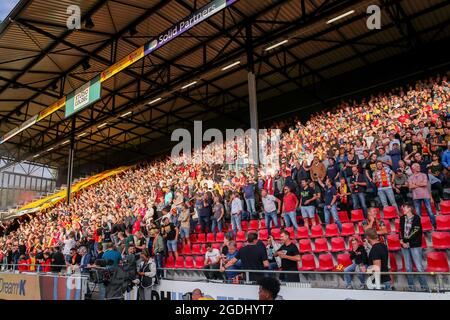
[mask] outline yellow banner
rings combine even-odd
[[[40,112],[38,117],[36,121],[37,122],[43,119],[60,109],[65,106],[66,101],[66,97],[63,97],[63,98],[59,100],[55,103],[49,107]]]
[[[144,46],[142,46],[130,54],[111,66],[101,73],[101,82],[103,82],[107,80],[116,74],[137,61],[144,57]]]
[[[39,276],[35,275],[19,274],[14,274],[0,273],[0,300],[41,300]]]

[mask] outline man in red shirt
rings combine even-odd
[[[299,202],[298,198],[297,197],[291,190],[289,186],[285,186],[284,189],[284,194],[282,206],[282,214],[285,221],[285,225],[286,227],[290,227],[292,223],[295,230],[296,232],[298,228],[298,225],[296,219],[296,210],[298,206]]]

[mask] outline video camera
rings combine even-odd
[[[111,266],[115,263],[111,260],[100,259],[96,259],[94,265],[95,263],[95,267],[91,268],[90,271],[90,282],[92,282],[98,284],[105,284],[110,283],[113,272],[114,271],[106,267]]]

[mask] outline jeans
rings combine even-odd
[[[156,253],[155,256],[155,262],[157,270],[157,274],[156,274],[158,278],[162,278],[163,274],[163,270],[160,269],[163,268],[163,253]]]
[[[420,216],[421,216],[421,206],[422,202],[424,203],[425,207],[430,218],[432,224],[435,229],[436,227],[436,220],[435,216],[432,211],[430,199],[415,199],[413,200],[416,213]]]
[[[357,192],[359,193],[354,193],[350,196],[352,196],[353,208],[355,210],[360,208],[363,210],[364,218],[368,219],[367,218],[367,212],[366,197],[365,193],[361,192]]]
[[[394,192],[392,188],[393,187],[390,187],[386,188],[378,189],[378,195],[382,204],[383,208],[389,205],[388,202],[389,199],[389,203],[393,206],[396,207],[398,213],[399,211],[399,209],[396,202]]]
[[[341,232],[342,230],[342,225],[339,219],[337,208],[335,203],[331,208],[330,210],[327,205],[324,206],[325,222],[326,224],[330,224],[330,214],[332,215],[335,222],[338,226],[339,231]]]
[[[404,259],[406,272],[413,272],[413,267],[412,262],[414,262],[415,267],[416,265],[417,272],[423,272],[422,259],[422,247],[418,247],[414,248],[401,248]],[[425,276],[419,274],[418,278],[422,289],[427,290],[428,286]],[[411,289],[414,288],[414,275],[408,275],[407,277],[408,285]]]
[[[278,224],[277,211],[272,211],[274,212],[266,212],[265,215],[266,228],[268,229],[268,233],[271,234],[271,228],[270,224],[272,220],[275,228],[278,228]]]
[[[206,229],[208,229],[209,231],[210,225],[210,217],[208,216],[199,216],[199,220],[201,227],[203,233],[206,233]]]
[[[235,235],[237,231],[242,231],[241,221],[240,218],[241,218],[239,214],[232,214],[231,217],[232,229]]]
[[[344,272],[355,272],[356,270],[357,264],[353,263],[344,269]],[[352,276],[354,275],[346,274],[344,275],[344,279],[346,283],[346,285],[351,285],[352,281]],[[359,274],[358,277],[360,280],[361,284],[365,284],[365,275],[363,274]]]
[[[212,231],[215,235],[216,233],[216,226],[218,230],[221,233],[223,228],[222,223],[223,225],[222,220],[218,221],[214,218],[212,220]]]
[[[298,225],[296,219],[296,212],[294,211],[292,212],[285,212],[284,215],[285,225],[287,228],[291,226],[291,223],[296,231],[298,229]]]
[[[245,199],[247,211],[252,215],[256,212],[255,205],[255,199]]]

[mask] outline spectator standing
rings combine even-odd
[[[303,179],[301,183],[300,194],[300,208],[301,212],[304,222],[305,227],[309,228],[309,223],[310,221],[312,226],[316,225],[315,215],[316,211],[316,200],[318,200],[318,197],[314,189],[309,186],[309,181]]]
[[[378,193],[382,206],[385,207],[389,205],[388,200],[391,205],[396,207],[398,213],[399,212],[392,186],[394,179],[394,175],[391,169],[383,165],[383,162],[377,160],[377,169],[373,175],[373,179],[377,187]]]
[[[278,228],[278,217],[277,212],[279,215],[281,208],[281,202],[279,199],[272,195],[268,194],[267,190],[263,189],[261,192],[261,197],[265,219],[266,227],[270,236],[271,232],[271,222],[275,228]],[[278,205],[278,210],[277,208],[276,204]]]
[[[55,246],[53,250],[53,253],[51,257],[52,264],[51,267],[51,271],[53,272],[60,273],[63,267],[66,263],[66,260],[63,254],[62,252],[61,254],[60,248],[59,246]]]
[[[177,246],[179,234],[179,230],[174,224],[170,222],[169,218],[164,218],[163,223],[164,223],[161,234],[166,241],[167,251],[168,251],[168,255],[173,255],[175,262],[178,256],[177,247]]]
[[[256,212],[255,203],[255,184],[250,179],[243,187],[243,192],[247,210],[250,215],[251,218],[258,218],[258,216]]]
[[[247,245],[241,248],[236,256],[229,261],[225,264],[224,269],[227,269],[236,263],[241,259],[241,268],[244,270],[264,270],[264,268],[268,268],[269,264],[265,248],[261,249],[261,247],[257,243],[257,235],[254,233],[249,233],[247,237]],[[254,273],[250,272],[247,281],[256,281],[263,277],[263,273]]]
[[[428,179],[427,175],[421,172],[420,164],[414,163],[411,168],[413,173],[411,177],[408,180],[408,186],[412,193],[415,210],[418,215],[421,216],[421,207],[422,203],[424,204],[431,221],[433,228],[436,228],[436,219],[432,211],[431,204],[431,195],[428,186]]]
[[[297,247],[290,238],[289,232],[282,229],[280,238],[282,243],[281,247],[274,253],[274,256],[281,258],[281,270],[286,271],[298,271],[298,261],[300,261],[300,253]],[[283,280],[287,282],[299,282],[299,274],[288,273],[290,274],[281,274],[280,277]]]
[[[214,198],[213,212],[212,221],[212,231],[216,236],[216,227],[219,232],[222,232],[223,227],[223,223],[225,212],[224,206],[223,205],[219,196],[215,195]]]
[[[388,261],[388,249],[385,244],[380,242],[378,235],[374,229],[367,229],[365,233],[366,238],[371,247],[370,251],[368,255],[368,266],[376,266],[380,272],[389,272]],[[385,290],[391,290],[391,277],[387,274],[381,274],[380,277],[380,281]]]
[[[157,270],[156,269],[156,265],[154,261],[151,257],[147,249],[144,249],[140,254],[140,260],[139,264],[137,268],[137,274],[139,278],[138,300],[151,300],[151,290],[153,285],[155,281],[154,279],[156,275]]]
[[[181,213],[180,218],[180,236],[182,243],[190,246],[190,242],[189,238],[190,234],[190,228],[191,222],[190,224],[191,214],[189,208],[186,204],[183,204]]]
[[[401,169],[397,169],[394,179],[393,189],[397,198],[399,199],[400,204],[402,204],[406,203],[408,199],[407,198],[409,190],[407,180],[408,182],[408,179],[406,175]]]
[[[350,178],[350,185],[353,209],[362,209],[365,218],[367,218],[367,212],[366,197],[365,190],[366,192],[367,183],[364,175],[360,173],[358,167],[352,167],[352,174]]]
[[[241,221],[242,207],[242,202],[237,191],[232,194],[231,200],[232,198],[231,205],[231,218],[232,228],[235,235],[236,235],[237,231],[242,231]]]
[[[330,215],[332,215],[335,222],[338,226],[339,231],[343,230],[342,229],[342,225],[339,218],[336,204],[338,196],[337,195],[337,191],[330,179],[327,179],[324,186],[320,179],[319,182],[325,190],[324,195],[324,207],[325,223],[330,225]]]
[[[407,204],[403,206],[404,215],[400,217],[400,221],[399,236],[402,249],[401,249],[405,264],[406,272],[413,272],[413,261],[418,273],[424,271],[422,263],[423,256],[422,255],[422,226],[420,217],[414,214],[411,206]],[[419,275],[418,277],[422,290],[428,290],[428,285],[424,275]],[[414,289],[414,276],[408,275],[407,278],[409,288]]]
[[[286,227],[290,227],[292,224],[294,228],[297,232],[298,226],[296,218],[296,211],[299,204],[299,201],[296,195],[291,191],[290,187],[286,186],[284,188],[284,194],[282,206],[283,217],[284,217]]]

